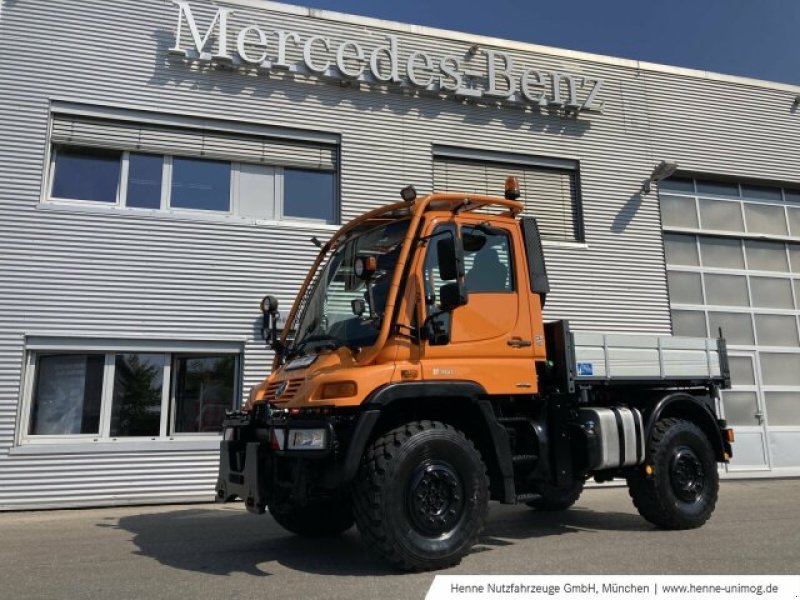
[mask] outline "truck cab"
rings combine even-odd
[[[225,422],[217,494],[220,502],[241,498],[252,513],[269,512],[284,528],[301,535],[336,535],[356,523],[368,545],[402,570],[434,569],[455,564],[474,545],[486,519],[489,500],[526,504],[538,510],[564,510],[577,500],[587,479],[626,478],[639,513],[664,528],[698,527],[712,514],[717,494],[717,462],[730,460],[733,433],[717,415],[719,390],[729,384],[724,340],[665,344],[658,336],[639,341],[648,353],[656,348],[659,364],[633,378],[608,357],[623,356],[626,340],[605,340],[602,378],[575,358],[593,350],[577,346],[567,322],[544,323],[541,312],[550,288],[535,218],[523,217],[517,182],[508,178],[504,197],[447,193],[417,198],[413,188],[404,188],[402,202],[371,211],[345,225],[322,247],[279,334],[277,300],[268,295],[262,303],[265,336],[275,352],[272,374],[252,390],[243,410],[229,414]]]

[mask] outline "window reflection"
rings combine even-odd
[[[41,355],[38,360],[30,428],[29,432],[33,435],[50,435],[95,434],[99,433],[100,411],[105,357],[101,354],[68,354],[64,355]]]
[[[117,199],[118,180],[120,176],[121,152],[86,148],[57,148],[55,156],[55,169],[51,195],[56,198],[63,199],[116,203]]]
[[[171,187],[172,191],[170,204],[174,208],[230,212],[230,187],[231,163],[227,162],[187,158],[175,157],[172,164],[172,180]]]
[[[162,354],[120,354],[115,356],[115,372],[110,433],[111,437],[134,436],[158,436],[160,431],[163,373],[164,358]]]
[[[160,208],[161,204],[162,175],[164,158],[160,155],[130,153],[129,157],[128,178],[126,205],[130,207],[156,209]]]
[[[323,220],[329,223],[335,222],[335,178],[333,172],[292,169],[286,168],[284,172],[284,197],[283,216],[288,217]]]
[[[202,432],[220,432],[226,410],[232,409],[235,390],[235,371],[236,359],[233,355],[221,356],[185,356],[176,358],[175,370],[177,374],[177,383],[175,393],[175,419],[174,432],[179,433]]]

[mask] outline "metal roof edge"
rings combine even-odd
[[[723,74],[715,72],[622,58],[581,51],[565,49],[439,28],[411,24],[308,7],[269,0],[212,0],[214,4],[221,4],[246,7],[361,26],[369,26],[397,32],[423,35],[473,44],[481,44],[515,50],[540,53],[570,59],[587,61],[626,68],[749,86],[800,94],[800,85],[783,83],[741,76]]]

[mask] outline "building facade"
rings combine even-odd
[[[0,22],[0,509],[15,509],[212,499],[221,419],[268,371],[271,357],[260,335],[259,299],[267,292],[277,295],[286,311],[317,251],[310,238],[324,239],[352,216],[397,199],[401,187],[500,193],[505,175],[518,175],[527,208],[541,223],[552,286],[545,317],[570,319],[574,329],[714,336],[721,326],[730,343],[735,386],[723,399],[723,411],[737,429],[736,455],[727,476],[800,475],[800,119],[797,87],[624,60],[253,0],[118,0],[1,0]],[[661,160],[678,164],[678,174],[643,193],[643,183]]]

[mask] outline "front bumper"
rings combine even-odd
[[[219,475],[216,486],[216,496],[219,503],[241,498],[250,512],[263,513],[272,502],[288,499],[301,504],[313,496],[329,494],[347,483],[343,467],[347,460],[347,449],[362,416],[358,413],[340,415],[291,417],[284,415],[278,417],[266,416],[264,409],[229,414],[224,421],[220,455]],[[326,432],[324,449],[287,449],[290,432],[295,429],[321,429]]]

